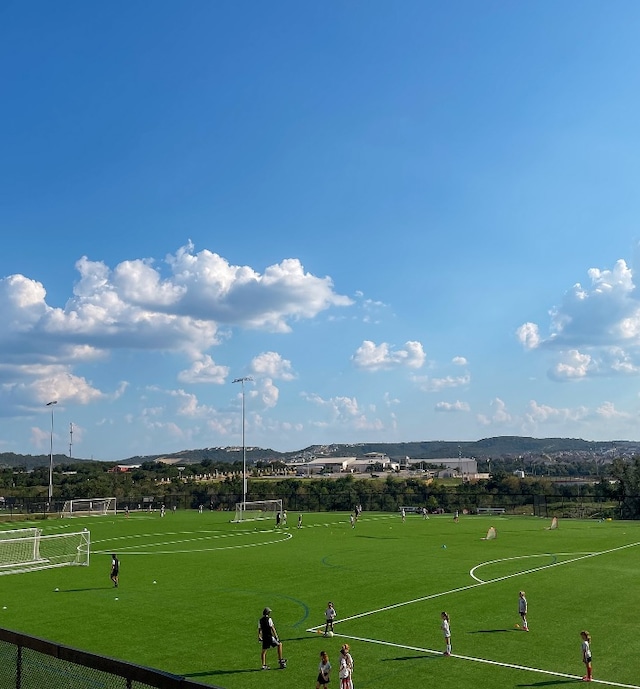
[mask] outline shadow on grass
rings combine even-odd
[[[385,658],[381,659],[381,662],[399,661],[422,660],[432,660],[437,659],[441,657],[441,655],[428,655],[424,655],[404,656],[395,657],[391,658]]]
[[[213,670],[194,673],[189,673],[182,675],[186,678],[207,677],[222,675],[227,675],[248,673],[263,672],[262,668],[244,668],[240,669],[218,670]]]
[[[357,534],[356,537],[359,538],[363,538],[377,540],[398,540],[398,537],[390,536],[392,537],[386,536],[379,536],[363,535]]]
[[[112,586],[89,587],[85,588],[67,589],[61,589],[56,592],[63,593],[70,593],[90,591],[105,590],[110,590],[116,588]]]
[[[499,629],[489,629],[470,631],[466,633],[471,634],[488,634],[493,633],[522,632],[522,629],[514,628],[513,629],[507,628],[503,628]]]

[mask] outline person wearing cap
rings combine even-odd
[[[327,608],[325,611],[325,636],[327,636],[329,632],[334,632],[334,621],[336,618],[337,614],[333,604],[330,600]]]
[[[266,654],[268,649],[273,648],[277,648],[279,664],[282,669],[286,668],[287,659],[283,658],[283,654],[282,643],[279,639],[274,623],[270,616],[272,611],[269,607],[265,607],[262,616],[259,621],[258,630],[258,639],[262,644],[261,658],[262,670],[268,670],[269,666],[266,663]]]

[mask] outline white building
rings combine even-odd
[[[421,465],[432,470],[437,467],[445,467],[437,473],[442,477],[450,477],[477,478],[477,462],[475,459],[462,457],[451,458],[424,459],[412,458],[408,460],[408,465],[413,468],[419,467]]]

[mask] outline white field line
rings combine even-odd
[[[515,664],[507,663],[469,656],[462,655],[453,653],[451,657],[473,662],[481,663],[505,668],[537,673],[547,675],[575,680],[581,680],[580,676],[537,668]],[[376,644],[390,647],[442,656],[442,651],[400,644],[355,636],[338,634],[342,638]],[[626,689],[640,689],[640,686],[620,683],[605,680],[593,679],[592,682],[604,685]]]
[[[398,603],[338,620],[334,622],[334,627],[341,623],[396,608],[493,583],[530,573],[565,564],[638,546],[640,542],[637,542],[593,553],[586,554],[564,561],[538,567],[484,581],[477,579],[476,583]],[[581,680],[579,676],[524,666],[457,654],[452,654],[455,658],[502,667],[577,680]],[[442,655],[441,651],[416,647],[384,641],[341,634],[336,635],[341,637],[354,640],[438,655]],[[593,682],[608,686],[619,687],[623,689],[640,689],[640,686],[619,683],[603,680],[594,679]],[[316,633],[325,625],[321,625],[306,630],[312,633]],[[470,573],[487,562],[476,566]],[[504,558],[504,560],[521,559],[517,558]],[[496,563],[503,560],[495,560],[490,563]]]
[[[525,570],[484,581],[479,579],[475,583],[440,592],[393,604],[347,617],[335,622],[335,624],[372,615],[389,610],[413,604],[486,585],[510,579],[516,577],[550,568],[567,564],[581,560],[622,550],[627,548],[639,546],[640,542],[636,542],[614,548],[585,555],[571,559]],[[493,562],[498,562],[501,560],[497,560]]]
[[[487,580],[483,580],[475,576],[475,571],[481,567],[488,565],[514,560],[541,557],[552,557],[555,555],[567,556],[568,555],[579,555],[579,557],[572,558],[561,562],[556,562],[523,571],[515,575],[507,575],[510,576],[516,576],[520,574],[529,573],[555,566],[561,565],[592,557],[606,553],[638,545],[638,543],[634,543],[609,550],[593,553],[594,552],[582,553],[547,553],[532,555],[519,556],[507,558],[502,558],[481,563],[472,568],[469,573],[472,578],[481,583],[490,583],[493,581],[498,581],[501,579]]]
[[[117,548],[118,552],[125,552],[129,555],[143,555],[176,554],[195,553],[256,547],[279,543],[289,540],[293,537],[291,533],[269,531],[257,533],[268,533],[272,536],[276,535],[281,537],[274,539],[255,543],[225,546],[216,546],[208,548],[193,548],[178,550],[162,551],[164,550],[141,550],[142,548],[151,549],[169,545],[225,538],[230,537],[221,535],[169,541],[151,543],[143,545],[139,544]],[[105,550],[92,550],[92,554],[103,554],[113,552],[113,548]],[[240,534],[233,535],[255,535],[257,532],[244,532]],[[112,541],[117,539],[107,539]]]

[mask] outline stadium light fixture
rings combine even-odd
[[[48,511],[50,510],[53,496],[53,443],[54,421],[54,407],[57,403],[57,400],[53,400],[45,405],[51,408],[51,418],[50,441],[50,457],[49,476],[48,499]]]
[[[242,390],[241,394],[242,400],[242,439],[243,461],[243,497],[242,501],[243,505],[246,503],[247,487],[246,456],[245,431],[245,382],[252,382],[253,378],[249,376],[234,379],[231,383],[240,383]]]

